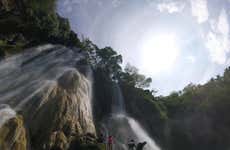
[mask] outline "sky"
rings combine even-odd
[[[123,56],[123,66],[128,63],[137,67],[140,73],[152,78],[153,82],[150,88],[158,91],[158,95],[167,95],[174,91],[182,90],[188,83],[203,84],[217,75],[222,75],[226,67],[230,66],[230,0],[64,0],[59,0],[57,6],[57,11],[61,16],[69,18],[72,29],[77,32],[80,37],[83,36],[88,38],[100,47],[110,46]]]

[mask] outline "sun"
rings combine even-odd
[[[141,65],[142,69],[147,73],[153,75],[167,71],[171,69],[174,65],[178,57],[179,53],[180,52],[177,38],[175,34],[159,34],[161,35],[156,35],[146,38],[142,45],[141,50]]]

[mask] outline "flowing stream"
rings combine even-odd
[[[160,149],[156,144],[155,142],[142,127],[136,120],[128,116],[125,109],[124,102],[121,90],[118,84],[114,84],[113,90],[112,110],[112,114],[103,124],[104,130],[106,130],[107,136],[111,134],[114,138],[114,143],[115,141],[114,148],[116,150],[126,150],[128,149],[127,145],[129,141],[129,140],[133,139],[135,141],[136,145],[137,143],[147,141],[147,145],[143,148],[146,150],[160,150]]]

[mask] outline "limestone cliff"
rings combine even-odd
[[[27,148],[27,143],[26,132],[24,124],[23,117],[21,116],[16,116],[16,117],[9,120],[0,128],[0,149],[3,150],[26,150]]]
[[[1,136],[1,143],[7,148],[12,146],[9,142],[13,141],[13,146],[17,147],[17,150],[22,150],[27,149],[26,144],[33,150],[42,150],[57,149],[66,150],[70,148],[70,145],[74,145],[74,143],[78,143],[77,146],[84,144],[95,144],[96,133],[91,109],[91,81],[85,76],[80,73],[75,66],[80,59],[80,55],[72,50],[59,46],[54,46],[50,45],[31,49],[23,53],[10,58],[1,62],[0,66],[0,77],[1,75],[0,83],[5,85],[0,87],[0,104],[8,105],[19,114],[23,115],[15,118],[10,112],[1,113],[0,121],[7,116],[12,119],[4,123],[0,130]]]
[[[34,109],[37,111],[31,113],[27,118],[28,122],[30,125],[30,131],[32,140],[36,144],[35,147],[39,147],[39,149],[49,149],[53,147],[58,147],[62,149],[66,149],[71,141],[71,138],[75,136],[83,136],[87,134],[95,135],[95,129],[91,113],[88,95],[86,95],[88,90],[88,81],[76,71],[68,71],[61,76],[58,80],[58,82],[53,85],[48,86],[44,91],[48,91],[48,94],[45,93],[45,95],[37,108]],[[30,110],[26,110],[29,112],[25,112],[25,117],[34,107],[33,105]]]

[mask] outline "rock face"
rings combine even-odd
[[[96,136],[96,134],[91,107],[91,81],[88,79],[75,68],[77,62],[81,59],[81,55],[73,50],[60,46],[46,45],[26,51],[25,53],[14,56],[0,62],[0,83],[5,86],[0,86],[0,106],[3,105],[0,110],[4,108],[4,111],[0,111],[0,123],[3,122],[0,134],[0,145],[4,146],[4,150],[10,147],[14,146],[16,150],[25,150],[27,145],[33,150],[49,150],[53,149],[65,150],[69,149],[70,145],[77,145],[72,147],[72,150],[83,143],[88,144],[94,144]],[[24,117],[13,117],[17,114],[9,113],[12,107],[12,111],[22,115]],[[10,142],[13,141],[13,146]],[[10,119],[8,122],[6,118]]]
[[[49,91],[48,97],[43,97],[41,102],[41,106],[38,107],[36,112],[28,117],[28,121],[30,125],[30,128],[32,139],[38,149],[47,148],[58,147],[61,149],[67,149],[64,147],[68,147],[68,142],[72,136],[83,136],[90,133],[95,135],[95,129],[91,112],[90,104],[89,99],[87,92],[89,91],[89,81],[82,76],[76,71],[68,71],[61,76],[58,80],[58,82],[51,85],[46,89]],[[25,115],[29,113],[27,112]]]
[[[64,133],[61,131],[56,131],[58,132],[53,132],[49,140],[50,144],[49,142],[48,148],[51,149],[67,149],[68,147],[68,140]]]
[[[23,118],[22,116],[16,116],[16,117],[9,120],[0,128],[0,149],[3,150],[26,150],[27,148],[26,130],[25,130]]]

